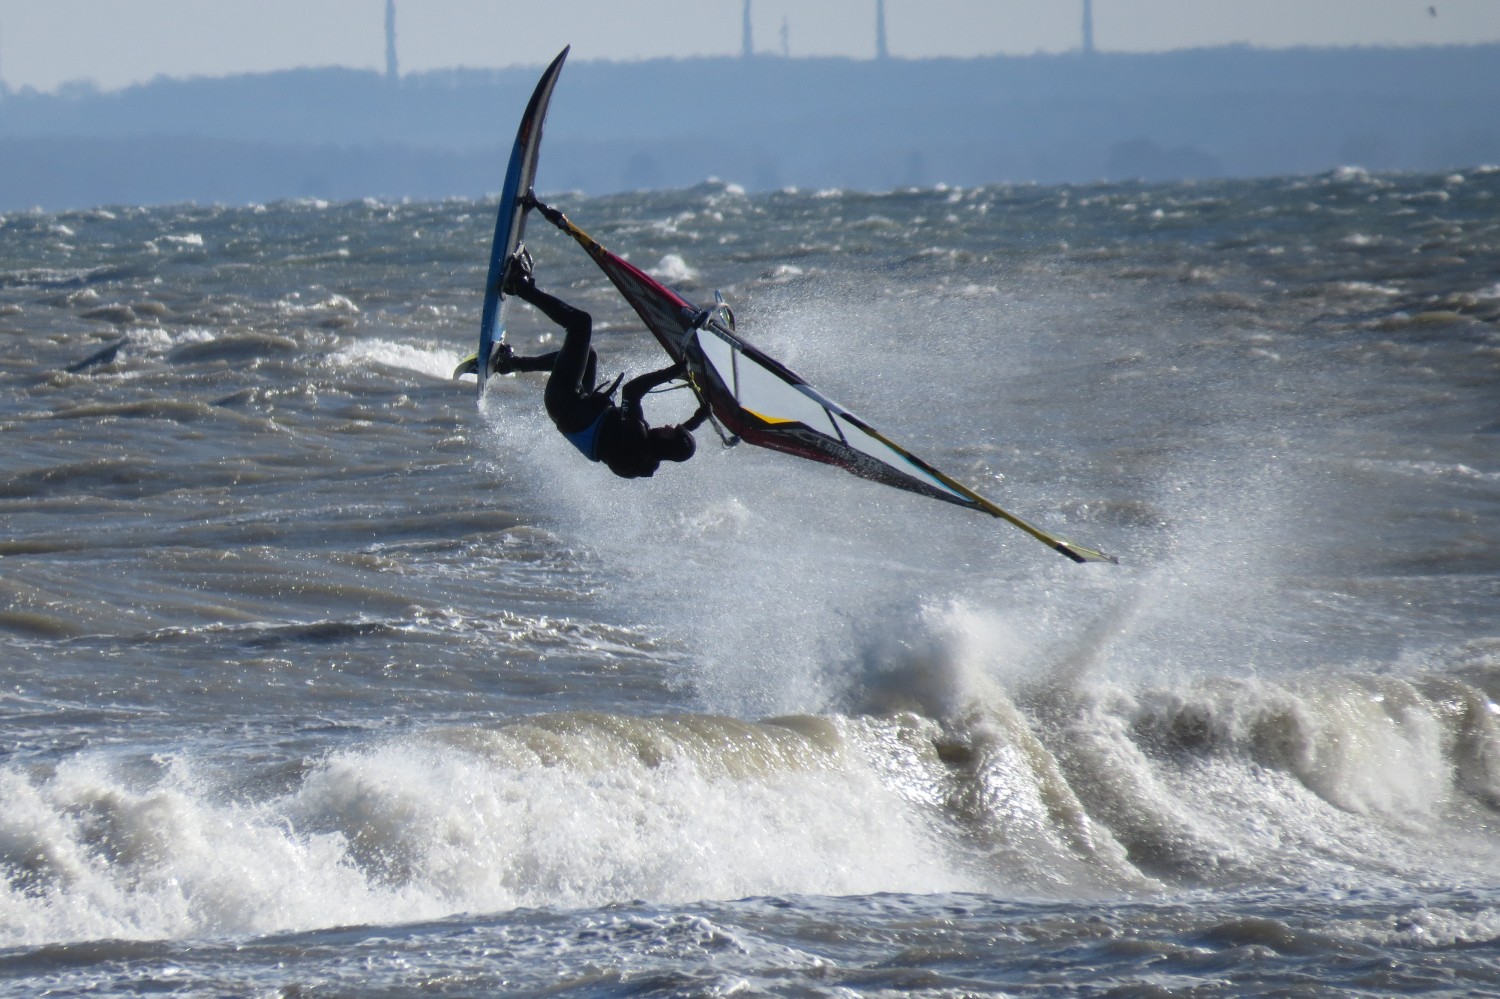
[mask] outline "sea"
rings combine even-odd
[[[602,242],[701,304],[721,289],[744,335],[891,438],[1032,524],[1119,557],[1121,564],[1074,564],[1004,521],[699,430],[699,455],[648,480],[622,480],[583,459],[545,418],[542,376],[452,377],[476,343],[495,199],[103,208],[0,216],[0,997],[457,997],[1482,996],[1500,992],[1500,167],[1398,175],[1345,168],[1322,175],[1187,183],[751,192],[727,183],[609,197],[546,191],[541,193]],[[534,216],[527,237],[539,285],[594,314],[601,372],[643,372],[666,357],[579,247]],[[518,352],[555,348],[558,331],[518,302],[506,319]],[[648,396],[651,419],[675,423],[695,408],[687,391]]]

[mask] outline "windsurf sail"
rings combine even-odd
[[[1061,538],[1022,520],[891,441],[844,407],[827,398],[782,363],[760,350],[735,331],[733,313],[719,300],[712,308],[702,309],[597,242],[560,213],[548,207],[543,214],[584,248],[674,359],[684,361],[692,386],[724,427],[748,443],[842,468],[860,477],[992,515],[1015,526],[1075,562],[1118,562],[1117,558]]]

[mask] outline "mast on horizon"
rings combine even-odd
[[[396,82],[399,77],[396,44],[395,13],[395,0],[386,0],[385,23],[386,51],[386,76],[389,82]]]
[[[888,56],[884,0],[876,0],[876,60],[886,60]]]
[[[742,23],[742,58],[750,59],[754,54],[751,13],[751,0],[744,0]]]
[[[1092,11],[1092,0],[1083,0],[1082,37],[1082,50],[1085,55],[1092,55],[1094,51],[1094,41]]]

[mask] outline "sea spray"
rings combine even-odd
[[[602,239],[648,264],[674,253],[730,298],[745,333],[916,452],[1029,518],[1125,556],[1118,567],[1074,567],[1003,524],[788,457],[701,440],[694,462],[630,484],[580,460],[542,414],[539,376],[493,379],[486,401],[442,369],[472,350],[491,202],[133,209],[0,219],[0,318],[5,682],[1,691],[1,993],[402,994],[887,991],[916,993],[1177,990],[1252,996],[1310,988],[1391,994],[1494,985],[1496,744],[1496,513],[1493,171],[1441,176],[1372,176],[744,197],[724,188],[558,200]],[[533,247],[541,283],[595,312],[602,371],[647,371],[662,355],[583,255],[541,229]],[[520,350],[555,346],[556,331],[521,309],[508,325]],[[691,398],[666,392],[646,404],[656,420],[686,417]]]

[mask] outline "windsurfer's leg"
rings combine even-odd
[[[560,350],[556,352],[544,397],[550,411],[555,406],[568,399],[577,399],[590,395],[594,387],[597,358],[595,353],[589,344],[590,330],[585,328],[580,331],[569,331]]]
[[[514,295],[537,308],[553,322],[566,330],[571,335],[575,328],[591,329],[591,318],[589,314],[568,304],[536,287],[534,283],[527,281],[518,284],[514,289]]]
[[[580,390],[584,392],[592,392],[598,384],[596,375],[597,363],[597,354],[591,346],[588,351],[582,379],[580,383]]]
[[[561,351],[552,351],[541,355],[527,356],[512,354],[504,360],[503,365],[497,365],[497,371],[501,373],[524,372],[549,372],[553,370]]]
[[[544,396],[548,411],[555,415],[570,410],[574,404],[590,395],[594,387],[596,375],[597,357],[591,345],[592,326],[591,319],[587,313],[563,305],[571,314],[561,349],[556,352]]]
[[[565,433],[575,432],[589,426],[599,414],[600,399],[592,393],[597,362],[595,352],[587,346],[587,334],[576,336],[570,332],[548,379],[544,394],[544,405],[553,422]],[[581,341],[583,345],[581,364],[579,351],[575,349]]]
[[[596,378],[597,358],[591,345],[592,320],[590,315],[537,288],[533,281],[518,282],[514,290],[515,296],[535,307],[566,332],[561,349],[545,356],[550,363],[551,372],[544,395],[545,406],[556,421],[563,416],[563,422],[573,422],[568,417],[578,402],[592,393]],[[539,359],[526,359],[527,370],[539,370],[528,365],[541,363]]]

